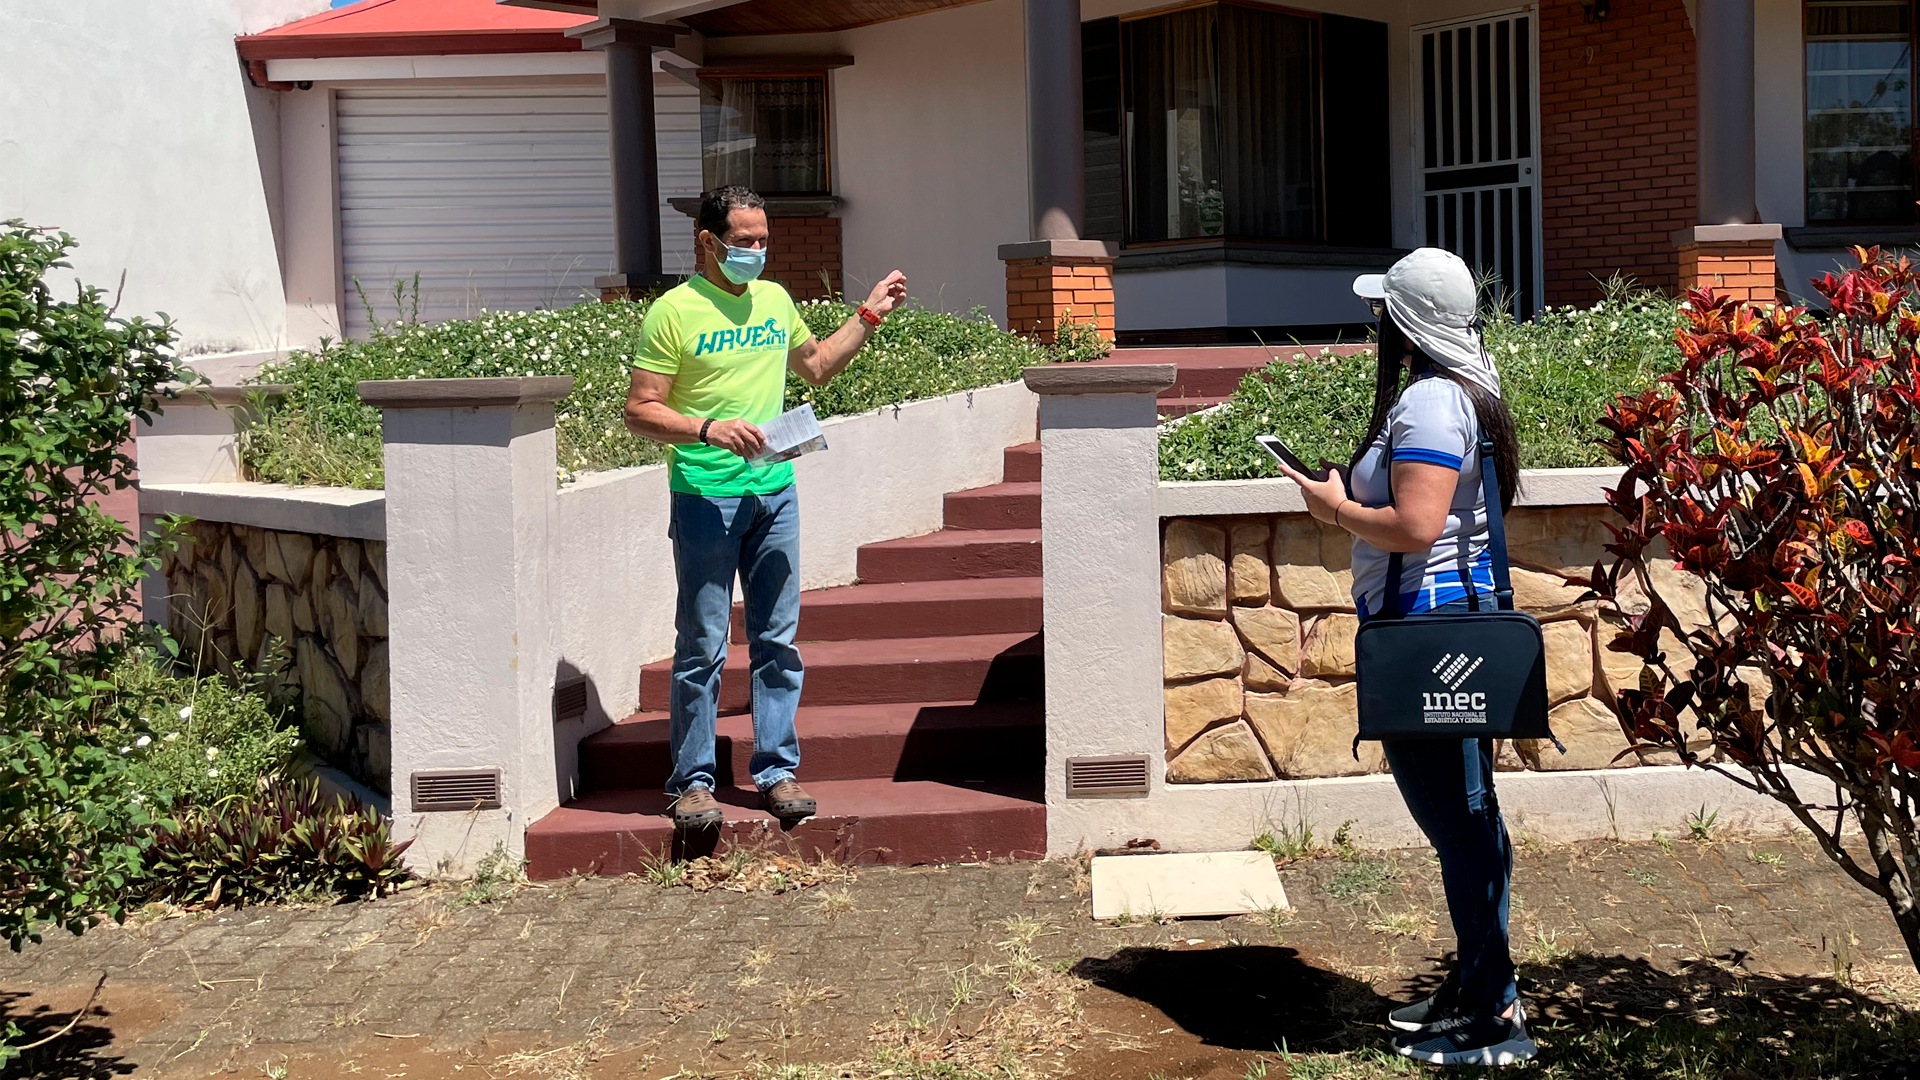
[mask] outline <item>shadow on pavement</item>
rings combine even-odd
[[[1284,1045],[1289,1050],[1343,1048],[1369,1031],[1355,1031],[1355,1017],[1382,1015],[1390,1005],[1366,983],[1313,966],[1292,948],[1277,946],[1231,946],[1196,950],[1171,950],[1145,947],[1125,948],[1106,959],[1084,958],[1071,969],[1072,975],[1156,1008],[1181,1027],[1210,1045],[1230,1049],[1271,1052]]]
[[[100,1080],[134,1073],[135,1066],[107,1050],[113,1040],[109,1010],[97,1007],[69,1031],[44,1046],[25,1052],[22,1056],[0,1068],[0,1074],[11,1080]],[[42,1006],[19,1012],[27,995],[15,992],[0,992],[0,1031],[8,1021],[20,1027],[21,1034],[13,1040],[16,1045],[30,1045],[58,1032],[73,1018],[72,1012],[57,1012]]]
[[[1531,1031],[1554,1075],[1572,1080],[1621,1080],[1628,1077],[1712,1077],[1727,1080],[1920,1080],[1920,1012],[1848,986],[1831,977],[1783,976],[1747,971],[1737,952],[1664,970],[1636,957],[1580,955],[1522,969],[1521,985]],[[1210,1046],[1271,1054],[1282,1047],[1294,1054],[1357,1054],[1356,1066],[1389,1049],[1384,1014],[1400,1002],[1428,994],[1439,981],[1438,970],[1415,980],[1396,999],[1383,996],[1368,983],[1324,969],[1290,947],[1234,946],[1211,949],[1124,948],[1108,958],[1084,958],[1071,969],[1075,976],[1153,1007]]]

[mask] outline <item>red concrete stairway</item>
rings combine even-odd
[[[1372,351],[1371,344],[1305,345],[1276,344],[1244,346],[1142,347],[1117,349],[1093,364],[1177,364],[1176,383],[1157,397],[1158,415],[1167,418],[1189,414],[1224,403],[1247,375],[1277,360],[1288,361],[1299,355],[1317,356],[1324,348],[1340,355]]]
[[[797,724],[801,742],[800,780],[820,803],[818,816],[784,831],[763,811],[747,772],[752,743],[746,651],[737,607],[717,722],[717,797],[727,809],[723,828],[674,837],[662,788],[669,774],[667,663],[651,664],[640,674],[640,712],[586,739],[580,746],[581,795],[529,827],[526,839],[529,876],[546,880],[573,873],[626,874],[664,856],[697,857],[731,841],[759,842],[771,829],[771,843],[850,862],[931,863],[997,856],[1039,857],[1045,850],[1045,811],[1040,782],[1044,762],[1038,444],[1007,449],[1002,484],[946,495],[944,531],[867,545],[858,552],[858,584],[803,593],[798,638],[807,673]]]

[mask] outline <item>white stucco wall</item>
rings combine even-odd
[[[256,145],[256,130],[272,135],[277,96],[250,87],[234,51],[233,38],[325,10],[327,0],[201,0],[171,4],[49,4],[26,0],[0,0],[0,42],[5,43],[0,102],[0,218],[16,216],[74,234],[73,276],[111,290],[126,271],[122,313],[168,312],[180,326],[182,351],[229,351],[277,346],[285,334],[285,308],[266,177],[277,165],[276,147]]]
[[[832,74],[835,191],[847,201],[842,216],[846,292],[863,294],[877,278],[896,267],[906,272],[914,296],[931,307],[960,313],[980,305],[1005,325],[1005,270],[996,253],[997,245],[1028,240],[1028,212],[1023,11],[1020,0],[988,1],[884,23],[836,35],[856,64]]]

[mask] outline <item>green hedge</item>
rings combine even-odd
[[[251,478],[267,482],[369,488],[383,486],[379,412],[359,402],[354,383],[376,379],[573,375],[574,393],[557,407],[558,464],[566,475],[663,461],[664,449],[625,431],[622,413],[646,302],[582,303],[553,311],[485,312],[473,319],[389,327],[367,342],[326,343],[261,370],[256,382],[289,384],[290,390],[242,439],[243,460]],[[965,318],[909,306],[891,315],[847,369],[826,387],[814,388],[789,375],[787,404],[812,401],[819,416],[844,415],[1014,380],[1024,367],[1051,361],[1092,359],[1104,348],[1084,332],[1068,334],[1060,347],[1048,348],[1001,330],[979,308]],[[799,307],[816,336],[830,334],[852,316],[852,306],[838,301],[809,301]]]
[[[1530,323],[1503,317],[1488,321],[1485,338],[1502,376],[1503,392],[1516,424],[1523,468],[1545,468],[1605,465],[1609,461],[1595,441],[1603,434],[1594,422],[1617,392],[1636,392],[1679,363],[1673,334],[1680,321],[1676,303],[1656,293],[1634,291],[1617,282],[1608,285],[1604,299],[1589,308],[1549,308]],[[1255,434],[1275,433],[1309,461],[1322,457],[1345,463],[1364,431],[1370,414],[1376,363],[1372,352],[1343,358],[1321,349],[1278,349],[1276,362],[1248,376],[1225,408],[1166,426],[1160,439],[1160,472],[1162,480],[1225,480],[1279,476],[1270,459],[1253,441]]]

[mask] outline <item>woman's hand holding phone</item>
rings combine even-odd
[[[1272,436],[1259,436],[1255,439],[1275,460],[1280,471],[1301,488],[1309,513],[1317,520],[1338,525],[1336,518],[1341,505],[1350,501],[1347,491],[1345,471],[1342,467],[1323,461],[1323,469],[1317,473],[1306,469],[1300,459]]]

